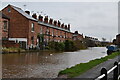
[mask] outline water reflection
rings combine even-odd
[[[60,53],[48,52],[26,53],[27,54],[23,53],[17,54],[16,53],[10,54],[3,54],[2,56],[3,62],[2,60],[3,64],[2,68],[3,72],[3,77],[6,78],[28,78],[32,77],[37,78],[53,78],[57,77],[59,71],[68,67],[74,66],[75,64],[87,62],[90,60],[91,60],[105,56],[106,56],[106,48],[102,47],[100,48],[90,48],[86,50],[82,50],[74,52],[68,52]]]

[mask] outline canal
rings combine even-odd
[[[84,63],[94,59],[103,57],[107,55],[106,52],[106,48],[104,47],[92,47],[94,48],[89,48],[85,50],[81,50],[73,52],[53,53],[55,52],[42,52],[26,53],[19,53],[21,54],[16,53],[6,54],[2,54],[2,68],[3,78],[32,78],[30,77],[35,78],[53,78],[57,77],[59,71],[65,69],[65,68],[73,66],[80,63]]]

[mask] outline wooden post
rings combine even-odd
[[[114,70],[113,73],[113,80],[118,80],[118,69],[119,71],[118,67],[118,62],[116,62],[115,61],[114,66],[117,66]]]
[[[102,68],[101,71],[101,75],[106,74],[104,75],[106,76],[101,79],[99,80],[107,80],[107,70],[104,68]]]

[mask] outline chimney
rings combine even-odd
[[[58,26],[59,28],[61,24],[59,20],[58,21]]]
[[[30,15],[30,11],[24,11],[29,15]]]
[[[75,34],[78,34],[78,31],[75,31]]]
[[[52,24],[53,23],[53,19],[51,18],[50,17],[49,24]]]
[[[48,23],[48,16],[45,16],[44,21],[46,23]]]
[[[32,16],[33,18],[37,19],[37,16],[35,12]]]
[[[43,16],[39,15],[38,19],[39,17],[39,21],[43,22],[41,21],[43,21]]]
[[[54,20],[54,26],[57,26],[57,22],[58,21]]]
[[[67,29],[67,25],[65,25],[65,29]]]
[[[70,30],[70,24],[68,24],[68,30]]]
[[[64,28],[64,22],[61,26],[61,28]]]

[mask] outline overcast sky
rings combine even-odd
[[[3,8],[9,4],[11,4],[18,7],[22,8],[24,10],[30,10],[33,14],[33,11],[37,13],[38,12],[43,15],[45,14],[54,19],[57,20],[61,19],[61,22],[64,22],[66,24],[70,23],[71,25],[71,31],[73,32],[77,30],[80,32],[78,33],[83,33],[85,35],[99,38],[100,40],[102,37],[107,38],[107,40],[113,39],[118,32],[118,3],[116,2],[3,2],[2,4],[2,8]],[[24,4],[28,6],[24,7],[23,6]]]

